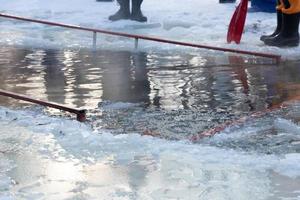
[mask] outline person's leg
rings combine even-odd
[[[142,13],[141,9],[141,5],[143,1],[144,0],[132,0],[132,8],[131,19],[137,21],[141,22],[145,22],[147,21],[147,17],[145,17]]]
[[[123,19],[129,19],[130,15],[129,4],[129,0],[117,0],[118,4],[119,2],[120,8],[114,15],[109,16],[109,20],[114,21],[120,20]]]
[[[280,2],[280,0],[277,0],[276,13],[277,11],[277,26],[275,30],[272,34],[268,35],[264,35],[260,37],[261,42],[262,41],[266,41],[265,40],[275,36],[281,31],[282,23],[282,13],[281,9],[283,8]]]
[[[265,44],[267,45],[280,47],[289,46],[298,46],[299,44],[299,31],[300,9],[300,5],[299,0],[283,0],[284,6],[282,10],[282,27],[280,33],[273,37],[265,40]]]

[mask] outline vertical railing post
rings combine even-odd
[[[134,46],[136,51],[138,48],[138,42],[139,38],[136,37],[135,40],[135,45]]]
[[[86,110],[80,110],[77,114],[77,121],[81,122],[85,122],[86,120]]]
[[[97,32],[94,31],[93,34],[93,50],[95,51],[96,50],[97,36]]]

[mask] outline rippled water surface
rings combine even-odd
[[[208,56],[202,57],[200,53],[178,53],[174,52],[158,53],[104,51],[93,52],[88,49],[67,49],[63,50],[43,49],[28,49],[6,46],[0,48],[0,73],[1,89],[7,90],[65,105],[89,109],[89,118],[96,128],[107,128],[120,133],[135,131],[149,131],[171,138],[184,138],[188,135],[203,131],[229,119],[234,119],[262,110],[291,99],[296,99],[300,90],[299,63],[272,65],[268,61],[248,59],[234,56]],[[1,97],[0,101],[2,105],[19,106],[19,102]]]
[[[168,52],[163,53],[151,52],[101,51],[92,52],[88,49],[30,49],[5,46],[0,48],[0,89],[6,90],[73,107],[87,108],[88,112],[88,121],[85,125],[62,119],[75,117],[52,110],[46,110],[46,116],[41,108],[4,97],[0,97],[1,106],[22,109],[16,112],[0,106],[1,129],[0,152],[0,198],[43,199],[133,199],[288,199],[300,199],[300,175],[299,159],[300,147],[300,107],[298,101],[300,92],[299,63],[286,63],[275,65],[266,60],[220,55],[203,56],[195,52],[184,53]],[[220,125],[231,120],[227,129],[221,129],[220,134],[190,143],[191,138]],[[142,135],[151,135],[156,137],[147,137]],[[272,112],[264,112],[270,108]]]

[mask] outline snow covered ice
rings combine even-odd
[[[235,9],[235,4],[219,4],[217,0],[204,1],[194,0],[185,0],[184,3],[180,3],[176,0],[151,0],[143,2],[143,11],[148,18],[148,22],[144,24],[127,20],[123,20],[116,22],[110,22],[107,17],[118,9],[116,2],[102,3],[94,1],[78,0],[71,1],[63,0],[54,0],[50,1],[38,0],[12,0],[8,1],[4,0],[0,0],[2,13],[12,14],[27,17],[83,26],[123,32],[147,35],[176,40],[216,46],[233,48],[278,54],[289,59],[298,59],[298,54],[300,51],[300,47],[294,48],[283,49],[265,46],[259,39],[262,34],[271,33],[275,29],[276,23],[276,18],[275,14],[263,13],[248,13],[245,29],[243,36],[241,45],[229,44],[226,43],[226,36],[229,22]],[[61,46],[77,48],[82,47],[91,47],[92,39],[92,33],[47,26],[43,25],[4,19],[0,19],[0,43],[30,46],[46,46],[49,48],[56,48]],[[98,48],[107,49],[133,49],[133,44],[132,39],[98,34]],[[182,47],[146,41],[140,41],[139,49],[146,50],[173,50],[186,51],[186,47]],[[200,51],[197,49],[189,49],[189,51]],[[203,52],[212,53],[206,50]]]
[[[290,199],[298,199],[300,194],[299,190],[300,166],[294,165],[300,161],[300,155],[291,153],[282,156],[248,153],[185,142],[172,142],[132,133],[124,135],[113,135],[108,132],[94,132],[89,126],[73,121],[48,117],[40,113],[29,111],[14,111],[0,107],[1,130],[0,134],[1,166],[0,199],[155,199],[277,199],[284,199],[286,190],[290,190]],[[284,180],[289,180],[290,188],[283,191]]]
[[[299,151],[300,129],[298,124],[287,119],[278,117],[264,119],[260,122],[246,125],[237,129],[229,129],[216,136],[195,144],[185,140],[173,141],[147,136],[142,136],[142,132],[132,132],[116,135],[109,131],[100,127],[95,130],[88,123],[84,124],[68,119],[48,116],[40,110],[28,109],[16,110],[0,107],[0,200],[69,199],[90,200],[88,199],[143,200],[157,199],[227,200],[236,199],[240,200],[300,199],[300,158]],[[275,14],[259,13],[249,13],[241,45],[227,44],[226,39],[228,24],[235,8],[235,4],[219,4],[217,0],[185,0],[183,3],[177,0],[144,0],[143,11],[150,21],[144,24],[127,20],[123,20],[111,23],[107,18],[118,9],[116,2],[99,3],[94,0],[8,0],[0,0],[0,12],[15,15],[64,23],[116,31],[147,35],[195,43],[279,54],[289,59],[298,59],[300,47],[285,49],[264,46],[259,39],[260,35],[273,32],[276,22]],[[40,47],[45,49],[76,48],[91,48],[92,33],[11,20],[0,18],[0,45],[24,46],[28,48]],[[98,34],[98,48],[113,50],[133,50],[134,41],[130,39]],[[217,54],[213,51],[201,50],[151,42],[139,41],[141,51],[185,52],[208,54]],[[119,110],[130,107],[134,109],[135,104],[118,102],[113,103],[99,105],[100,112],[104,110]],[[256,139],[262,136],[269,136],[267,131],[275,129],[278,134],[273,138],[265,137],[259,144]],[[166,121],[172,119],[164,116]],[[268,151],[271,145],[273,152]],[[168,85],[163,81],[160,85]],[[202,60],[196,60],[197,64]]]

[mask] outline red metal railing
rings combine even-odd
[[[25,101],[41,105],[47,107],[49,107],[72,113],[77,115],[77,120],[81,122],[84,122],[86,119],[86,110],[82,109],[76,109],[53,103],[41,100],[38,100],[28,97],[27,96],[18,94],[3,90],[0,89],[0,95],[13,98],[16,99]]]
[[[212,46],[197,44],[187,42],[183,42],[172,40],[164,39],[148,36],[132,34],[104,30],[98,29],[89,28],[73,25],[66,24],[47,21],[27,18],[23,17],[6,14],[1,14],[0,12],[0,17],[8,18],[11,19],[24,21],[49,25],[51,26],[55,26],[67,28],[80,30],[93,32],[94,34],[94,45],[95,47],[96,37],[96,33],[99,33],[111,35],[126,37],[135,39],[135,45],[137,48],[138,40],[139,39],[158,42],[163,43],[173,44],[183,46],[191,47],[195,48],[199,48],[228,52],[241,54],[255,56],[268,58],[275,59],[275,60],[277,64],[280,62],[281,56],[279,55],[265,53],[249,51],[240,50],[236,49],[224,48]]]
[[[260,118],[267,115],[269,113],[273,111],[277,110],[281,108],[284,108],[287,103],[294,101],[299,100],[299,98],[298,96],[294,98],[287,101],[282,102],[277,104],[275,104],[264,110],[255,112],[247,116],[234,120],[231,121],[231,120],[225,122],[217,126],[202,132],[195,134],[191,137],[189,139],[190,141],[195,142],[207,137],[211,137],[223,131],[228,128],[244,124],[247,120],[255,118]]]

